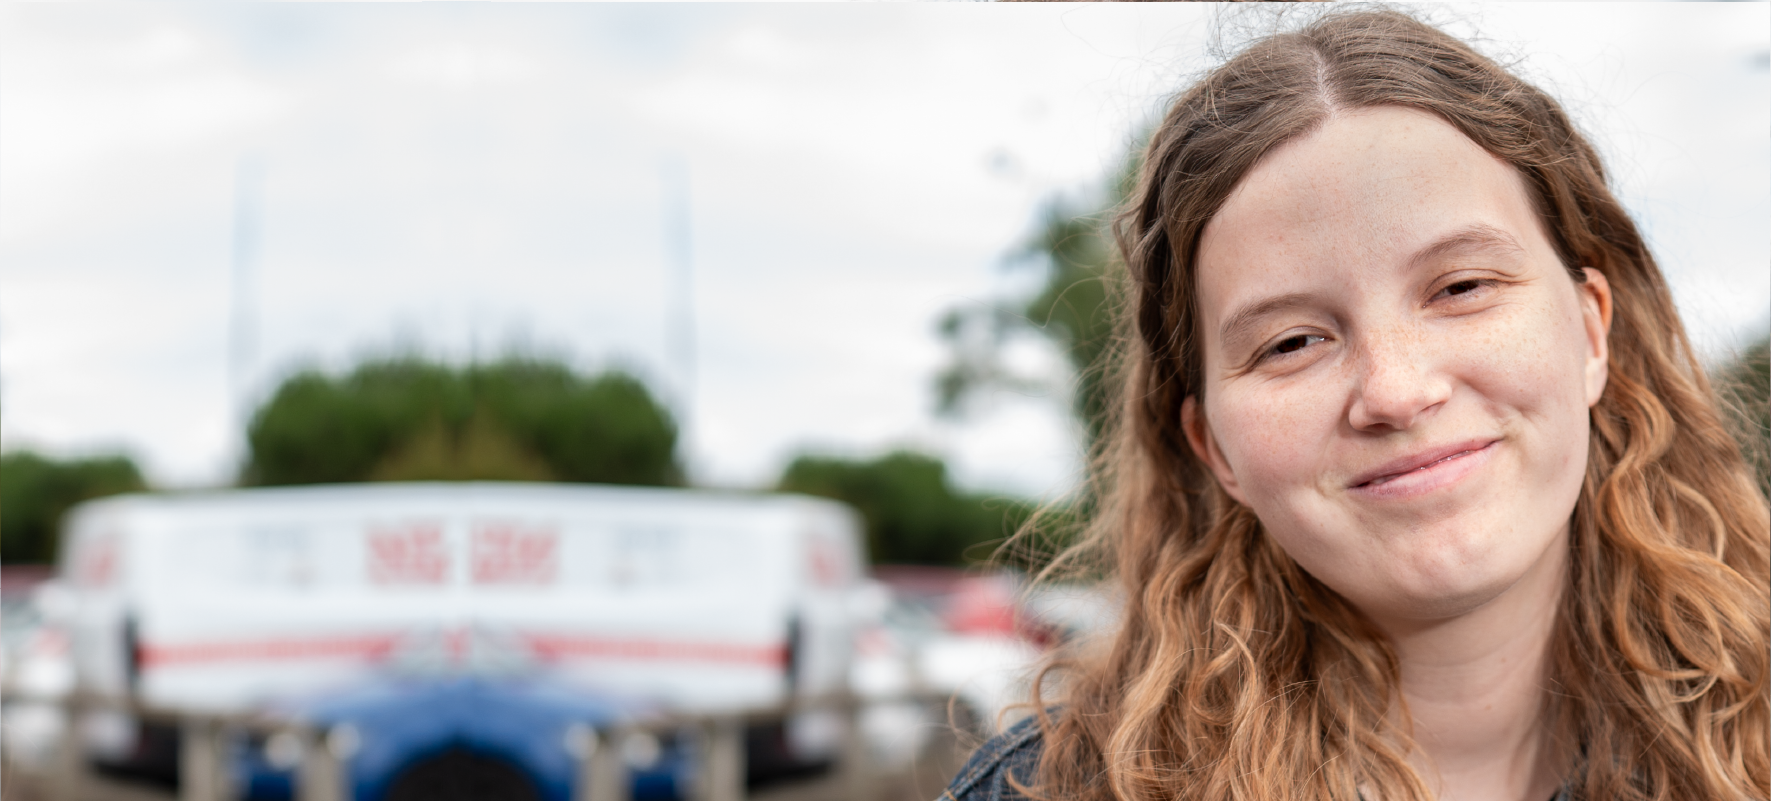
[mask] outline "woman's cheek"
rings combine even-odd
[[[1229,440],[1220,439],[1220,447],[1248,502],[1259,509],[1263,501],[1277,498],[1292,490],[1311,485],[1315,455],[1322,450],[1319,440],[1324,433],[1333,434],[1334,419],[1323,420],[1327,398],[1307,387],[1295,387],[1282,391],[1220,393],[1221,410],[1216,410],[1222,425],[1213,425],[1214,430],[1227,433]]]
[[[1480,336],[1471,338],[1478,346],[1466,350],[1467,382],[1479,390],[1500,418],[1519,417],[1547,424],[1565,424],[1571,412],[1576,417],[1585,417],[1585,381],[1584,370],[1585,334],[1578,316],[1548,305],[1517,308],[1483,330]]]

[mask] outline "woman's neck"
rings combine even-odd
[[[1547,801],[1561,784],[1563,766],[1543,719],[1550,644],[1567,575],[1567,532],[1551,548],[1560,557],[1544,560],[1509,590],[1472,612],[1448,620],[1384,624],[1400,659],[1401,685],[1418,750],[1412,760],[1440,801]]]

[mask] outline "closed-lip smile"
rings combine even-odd
[[[1462,477],[1468,470],[1451,468],[1475,468],[1476,464],[1458,464],[1462,462],[1477,462],[1468,458],[1486,454],[1499,439],[1486,438],[1465,441],[1421,451],[1398,458],[1356,476],[1348,484],[1349,488],[1379,495],[1409,495],[1428,490]]]

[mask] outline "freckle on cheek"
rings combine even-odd
[[[1245,461],[1244,468],[1251,477],[1261,476],[1270,477],[1270,471],[1266,466],[1275,463],[1291,463],[1290,458],[1283,458],[1291,441],[1281,433],[1289,428],[1277,418],[1266,418],[1265,422],[1251,420],[1244,424],[1243,432],[1253,432],[1243,439],[1244,446],[1242,455]]]

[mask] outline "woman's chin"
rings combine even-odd
[[[1554,572],[1560,560],[1550,559],[1520,563],[1459,564],[1456,570],[1401,567],[1385,576],[1383,580],[1369,584],[1349,596],[1349,600],[1382,627],[1398,634],[1401,630],[1430,628],[1479,614],[1485,609],[1516,606],[1538,606],[1543,604],[1517,597],[1537,594],[1544,582],[1531,579],[1542,569]]]
[[[1508,593],[1531,570],[1531,564],[1509,564],[1498,559],[1496,554],[1485,554],[1485,558],[1471,559],[1466,551],[1446,558],[1422,558],[1428,555],[1416,554],[1361,577],[1346,577],[1330,585],[1368,616],[1379,622],[1392,621],[1399,625],[1429,625],[1462,617],[1480,610]]]
[[[1430,627],[1466,617],[1489,605],[1505,593],[1507,586],[1483,585],[1468,587],[1400,588],[1395,592],[1384,597],[1370,599],[1362,603],[1355,600],[1355,605],[1386,629]]]
[[[1506,516],[1480,515],[1475,519],[1459,519],[1452,525],[1428,526],[1387,537],[1361,561],[1357,574],[1344,573],[1327,583],[1372,618],[1428,624],[1466,616],[1507,597],[1522,586],[1536,587],[1544,582],[1529,580],[1532,575],[1558,573],[1566,546],[1565,531],[1543,531]]]

